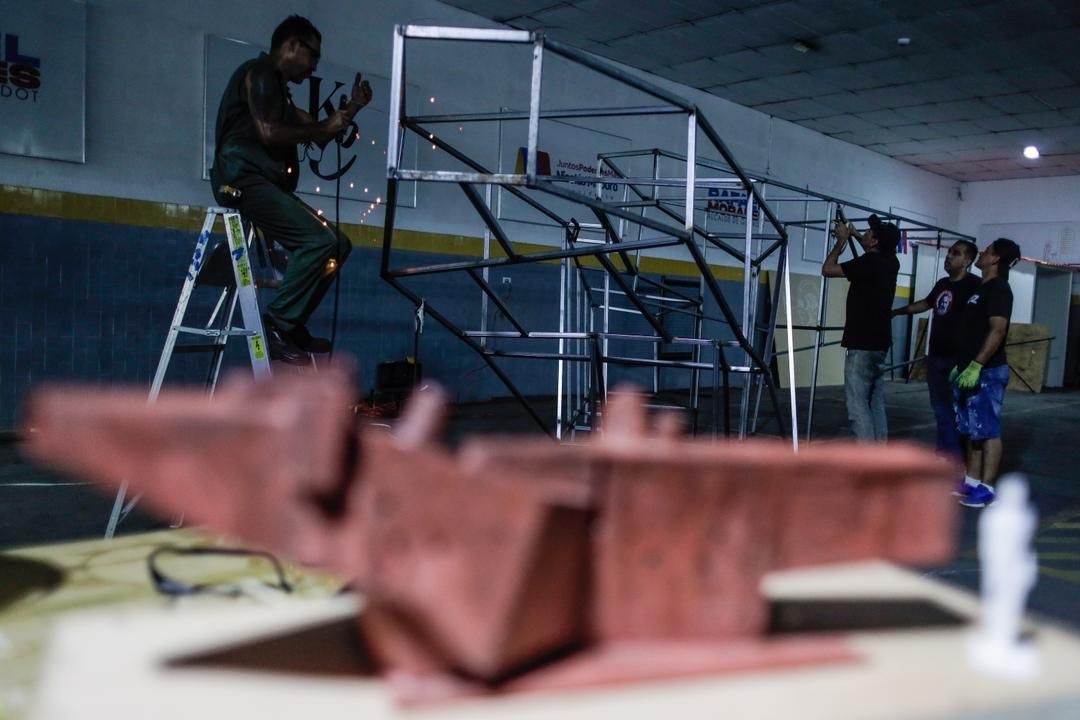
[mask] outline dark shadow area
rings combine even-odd
[[[17,433],[5,433],[0,439],[0,550],[33,545],[102,538],[111,512],[114,496],[111,491],[87,484],[80,479],[40,467],[28,461],[19,453]],[[138,533],[167,528],[169,523],[136,507],[119,526],[118,534]]]
[[[948,610],[929,600],[908,598],[886,599],[860,599],[833,598],[829,599],[788,599],[771,602],[768,635],[777,636],[805,633],[841,633],[878,630],[900,630],[918,628],[949,627],[967,624],[969,620],[965,617]]]
[[[350,618],[308,627],[271,637],[262,638],[223,649],[174,659],[168,663],[173,668],[203,669],[207,668],[270,672],[326,677],[363,677],[376,675],[377,666],[369,647],[359,633],[356,618]]]
[[[40,596],[50,593],[62,583],[65,575],[61,569],[44,562],[0,554],[0,607],[1,611],[29,597]]]

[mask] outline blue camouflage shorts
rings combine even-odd
[[[993,367],[983,368],[980,374],[978,387],[966,390],[953,386],[954,402],[958,430],[961,435],[969,435],[974,441],[1001,437],[1001,412],[1005,389],[1009,379],[1009,369],[1007,363]]]

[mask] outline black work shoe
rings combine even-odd
[[[279,329],[268,315],[263,315],[263,322],[270,359],[294,365],[309,365],[311,361],[309,355],[295,344],[290,337]]]
[[[332,347],[330,340],[325,338],[312,336],[305,326],[302,325],[295,328],[290,335],[292,341],[297,347],[306,352],[311,353],[327,353],[331,351]]]

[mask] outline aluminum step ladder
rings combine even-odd
[[[253,373],[257,379],[271,376],[270,360],[256,291],[257,287],[250,260],[250,250],[256,239],[254,227],[249,224],[246,228],[240,213],[236,210],[222,207],[209,207],[179,297],[150,390],[148,402],[153,403],[158,397],[174,352],[210,352],[212,356],[206,383],[207,394],[212,395],[216,387],[227,342],[232,337],[246,338]],[[207,323],[200,327],[183,325],[193,290],[199,285],[200,274],[209,260],[208,249],[210,237],[219,216],[223,219],[226,232],[228,253],[233,273],[232,282],[225,284]],[[104,537],[108,539],[114,536],[117,526],[132,511],[139,499],[138,495],[126,502],[127,488],[125,483],[117,492]],[[196,336],[205,340],[201,343],[177,345],[180,335]],[[241,312],[241,325],[233,325],[237,304]]]

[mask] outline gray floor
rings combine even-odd
[[[1041,519],[1036,541],[1040,567],[1039,582],[1031,600],[1032,610],[1080,629],[1080,479],[1076,471],[1080,466],[1080,391],[1034,394],[1010,391],[1006,397],[1003,426],[1005,449],[1003,472],[1020,471],[1027,475]],[[18,453],[15,435],[0,435],[0,549],[102,536],[112,500],[74,478],[65,478],[23,462]],[[541,431],[515,401],[501,400],[456,407],[446,430],[447,443],[455,444],[468,435],[493,433],[537,434]],[[888,389],[890,437],[933,444],[934,430],[924,383],[892,382]],[[978,570],[973,549],[978,510],[963,509],[959,557],[946,567],[922,569],[928,574],[972,589],[978,585]],[[818,391],[815,407],[814,439],[822,442],[847,435],[847,422],[840,388],[823,388]],[[121,532],[136,532],[165,526],[161,520],[135,511],[121,526]],[[777,434],[777,425],[763,403],[761,434]],[[554,418],[552,401],[538,400],[535,405],[543,417]],[[799,398],[800,415],[805,419],[808,397],[804,391]],[[702,413],[702,432],[709,434],[709,414]]]

